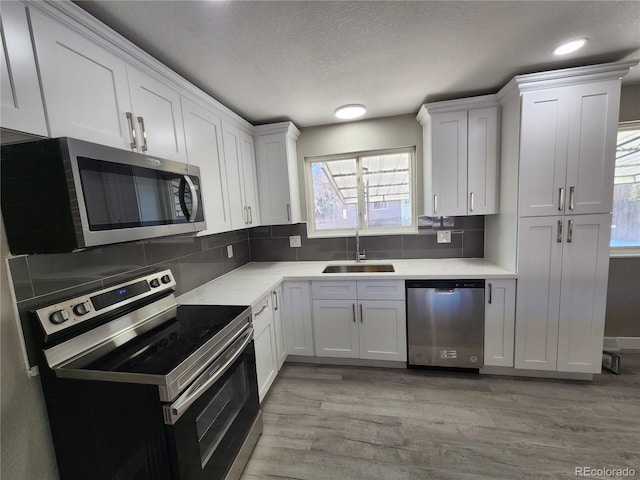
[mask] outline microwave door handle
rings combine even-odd
[[[199,206],[199,202],[196,188],[192,180],[188,175],[184,175],[182,179],[185,183],[189,190],[191,195],[191,199],[192,207],[191,212],[188,211],[184,197],[184,189],[180,189],[180,203],[183,213],[187,218],[190,223],[194,223],[197,215]]]
[[[223,364],[212,370],[211,367],[199,378],[195,380],[194,385],[191,387],[170,406],[164,406],[165,424],[174,425],[178,420],[187,410],[206,390],[223,376],[234,362],[241,356],[245,349],[253,339],[253,328],[251,327],[230,347],[234,354],[229,358]]]

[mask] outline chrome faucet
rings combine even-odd
[[[366,253],[364,249],[360,253],[360,244],[359,231],[360,230],[356,229],[355,234],[356,249],[355,250],[355,259],[356,263],[360,263],[361,261],[366,259]]]

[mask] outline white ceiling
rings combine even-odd
[[[636,1],[306,1],[110,1],[95,0],[74,2],[252,123],[291,120],[300,127],[336,123],[333,110],[344,103],[362,103],[369,108],[365,118],[369,118],[417,112],[422,103],[495,92],[516,74],[619,60],[640,59],[640,2]],[[583,50],[558,60],[550,53],[560,42],[577,37],[587,37],[591,40]],[[625,79],[624,83],[640,83],[640,66]]]

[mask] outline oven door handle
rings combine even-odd
[[[168,406],[163,406],[165,424],[170,425],[174,425],[178,420],[195,401],[206,392],[206,390],[223,376],[234,362],[238,359],[245,349],[253,339],[253,328],[249,327],[246,332],[233,343],[218,360],[203,373],[184,394],[177,398],[175,402]]]

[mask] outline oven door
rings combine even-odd
[[[252,427],[259,413],[259,407],[254,346],[252,336],[254,330],[250,329],[232,345],[181,395],[170,405],[164,407],[169,440],[173,445],[173,460],[174,478],[184,480],[212,480],[225,478]]]

